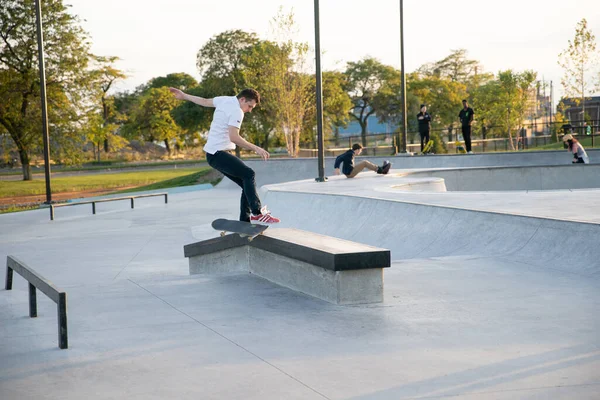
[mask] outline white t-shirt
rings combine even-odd
[[[239,101],[236,96],[221,96],[213,98],[213,102],[215,109],[208,136],[207,142],[203,148],[206,153],[213,154],[221,150],[232,150],[236,147],[234,143],[230,141],[228,127],[233,126],[239,129],[243,120],[244,114],[240,106]]]

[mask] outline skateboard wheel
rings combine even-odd
[[[221,233],[220,231],[220,236],[223,237],[225,236],[226,232],[222,231]]]

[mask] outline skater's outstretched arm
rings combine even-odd
[[[170,87],[169,89],[174,95],[177,99],[190,101],[196,104],[200,105],[204,107],[215,107],[212,99],[208,99],[196,96],[186,94],[180,90],[175,88]]]
[[[247,141],[239,135],[239,128],[233,126],[229,126],[229,137],[232,142],[241,147],[250,150],[254,151],[257,155],[261,156],[264,160],[268,159],[270,155],[267,151]]]

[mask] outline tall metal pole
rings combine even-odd
[[[318,176],[315,181],[322,182],[327,180],[324,169],[324,148],[323,125],[323,114],[322,91],[321,51],[320,48],[320,33],[319,0],[314,0],[315,37],[316,65],[316,96],[317,118],[318,155]]]
[[[37,37],[38,45],[38,58],[39,62],[40,84],[41,109],[42,111],[42,129],[44,150],[45,172],[46,194],[46,203],[50,204],[52,200],[50,168],[49,145],[48,120],[47,113],[46,83],[45,76],[44,52],[42,26],[42,14],[40,0],[35,0],[36,12]]]
[[[407,114],[406,91],[405,69],[404,60],[404,48],[403,25],[403,0],[400,0],[399,4],[400,8],[400,40],[401,62],[401,76],[402,120],[402,137],[398,136],[398,142],[397,144],[401,153],[407,153]]]
[[[554,110],[553,91],[553,82],[551,79],[550,84],[550,122],[551,130],[554,129],[554,125],[553,116]],[[558,143],[558,132],[555,128],[557,140]]]

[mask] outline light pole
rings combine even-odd
[[[318,176],[316,179],[317,182],[325,182],[327,179],[324,172],[324,148],[323,125],[322,85],[321,59],[320,40],[319,4],[319,0],[314,0],[315,37],[316,67],[316,96],[317,118],[317,129],[318,163]]]
[[[406,84],[405,76],[404,55],[404,48],[403,25],[403,0],[399,0],[400,12],[400,45],[401,67],[401,82],[402,126],[402,137],[400,137],[400,131],[398,135],[397,142],[398,148],[400,153],[407,153],[407,121]]]
[[[50,169],[49,142],[46,90],[45,70],[44,57],[43,35],[42,28],[42,14],[40,0],[35,0],[36,12],[36,25],[37,31],[38,53],[40,80],[40,90],[42,119],[42,128],[44,151],[45,172],[46,194],[46,204],[50,204],[52,201],[51,182]]]

